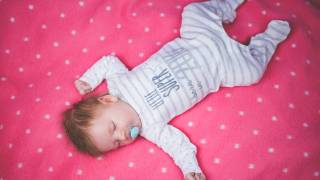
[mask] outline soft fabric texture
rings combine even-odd
[[[79,79],[90,84],[91,91],[104,80],[109,84],[108,89],[110,94],[120,98],[132,107],[138,114],[142,123],[141,136],[155,144],[170,156],[185,175],[194,172],[202,172],[196,158],[196,148],[185,134],[173,126],[168,124],[171,120],[194,106],[209,94],[217,91],[220,87],[248,86],[258,82],[261,78],[277,45],[287,37],[290,29],[288,23],[284,21],[272,20],[269,24],[267,30],[251,38],[250,44],[246,46],[235,41],[227,35],[222,25],[222,21],[231,23],[235,18],[235,10],[241,2],[231,1],[229,2],[218,0],[195,3],[191,3],[184,8],[182,15],[181,38],[177,38],[164,45],[160,50],[138,66],[129,71],[117,57],[111,56],[104,56],[88,69]]]
[[[2,92],[0,96],[2,107],[0,111],[4,116],[0,120],[0,179],[182,179],[182,174],[171,158],[155,145],[141,138],[132,144],[98,158],[94,158],[78,152],[66,136],[61,125],[62,118],[61,113],[82,98],[74,88],[73,81],[102,56],[108,54],[116,55],[130,70],[142,63],[162,46],[180,35],[181,15],[184,6],[194,1],[187,0],[141,1],[118,0],[114,1],[15,1],[1,0],[0,5],[0,38],[0,84]],[[277,49],[259,83],[248,87],[221,88],[218,92],[209,95],[194,107],[170,122],[187,135],[198,150],[197,156],[200,166],[208,179],[318,179],[320,175],[320,149],[319,140],[320,121],[319,50],[320,37],[317,33],[320,28],[319,15],[319,5],[313,1],[266,1],[247,0],[237,11],[235,22],[224,26],[230,37],[244,44],[248,44],[251,37],[265,30],[269,22],[273,19],[289,20],[292,30],[289,37]],[[93,94],[106,93],[107,86],[102,84]]]

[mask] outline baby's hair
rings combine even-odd
[[[101,104],[97,99],[102,95],[93,95],[91,96],[86,96],[80,101],[74,104],[72,108],[70,108],[63,112],[63,126],[66,133],[78,150],[82,152],[87,153],[92,156],[98,156],[103,154],[94,144],[90,138],[90,136],[87,131],[87,130],[91,125],[92,120],[96,117],[98,110]]]

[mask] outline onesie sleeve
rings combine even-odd
[[[184,175],[190,172],[195,172],[199,173],[202,172],[198,164],[196,156],[196,146],[191,143],[186,135],[182,132],[176,128],[167,124],[160,126],[155,126],[154,128],[150,128],[149,131],[148,136],[145,138],[151,141],[164,150],[168,154],[172,157],[176,165],[180,168]]]
[[[88,69],[85,72],[79,79],[86,82],[90,85],[92,89],[94,89],[105,79],[113,77],[123,73],[127,73],[128,71],[127,67],[116,57],[111,55],[107,55],[109,56],[104,56],[94,64]]]

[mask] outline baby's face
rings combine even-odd
[[[98,116],[93,120],[92,125],[89,129],[89,133],[91,136],[94,143],[100,151],[106,152],[120,147],[131,143],[135,140],[130,137],[130,131],[131,127],[136,126],[141,130],[141,122],[139,117],[135,110],[129,105],[123,101],[113,96],[109,95],[106,95],[99,100],[104,106],[98,110]],[[109,107],[105,106],[107,103]]]

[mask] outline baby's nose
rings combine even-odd
[[[117,136],[118,140],[123,141],[127,140],[127,136],[125,132],[123,131],[122,131],[118,133],[118,138]]]

